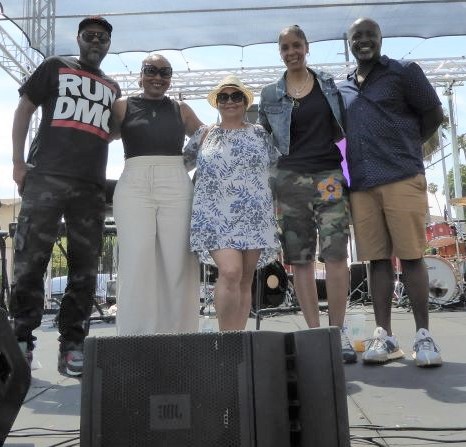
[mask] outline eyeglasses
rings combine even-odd
[[[104,44],[109,42],[110,41],[110,37],[108,33],[99,31],[84,31],[81,33],[81,37],[86,43],[90,43],[96,38],[98,39],[99,43]]]
[[[144,65],[141,70],[141,73],[147,76],[152,77],[156,76],[158,74],[163,78],[167,79],[172,77],[173,71],[171,67],[163,67],[159,68],[153,65]]]
[[[240,91],[236,91],[230,94],[226,93],[218,93],[217,96],[217,103],[223,104],[227,103],[230,98],[233,103],[239,103],[244,101],[244,94]]]

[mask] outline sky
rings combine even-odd
[[[277,44],[263,44],[243,48],[237,47],[207,47],[195,48],[182,51],[159,51],[168,58],[175,70],[246,67],[275,66],[282,66]],[[17,197],[16,187],[12,180],[11,147],[11,129],[14,111],[18,101],[18,84],[0,67],[0,200]],[[383,39],[382,53],[396,59],[444,58],[466,56],[466,36],[459,37],[446,37],[429,39],[405,38]],[[309,65],[325,63],[344,62],[344,46],[342,41],[310,43]],[[120,55],[108,55],[100,67],[108,74],[139,71],[141,61],[145,57],[145,53],[125,53]],[[431,215],[442,215],[445,199],[442,194],[443,188],[443,175],[440,155],[436,155],[430,164],[426,165],[427,183],[437,183],[438,191],[435,197],[430,194]],[[455,87],[453,101],[458,135],[466,133],[466,86]],[[110,143],[109,159],[107,171],[107,178],[118,178],[123,168],[123,149],[120,141]],[[187,101],[204,123],[216,122],[218,112],[204,100]],[[445,150],[445,159],[447,170],[451,169],[452,161],[450,140],[448,135]],[[441,89],[436,89],[445,109],[448,110],[448,102]],[[460,154],[460,162],[464,163],[464,156]]]

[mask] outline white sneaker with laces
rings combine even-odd
[[[431,335],[427,329],[422,328],[418,330],[415,336],[413,351],[412,355],[415,361],[417,366],[421,367],[438,366],[442,365],[442,359],[440,354],[440,350],[433,340]]]
[[[404,353],[400,348],[397,338],[393,335],[389,337],[386,331],[381,327],[377,327],[374,332],[373,337],[366,344],[366,349],[362,356],[363,363],[385,363],[389,361],[404,357]]]

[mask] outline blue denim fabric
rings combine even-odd
[[[258,121],[268,132],[272,133],[273,139],[273,143],[280,153],[287,155],[289,152],[291,115],[293,104],[291,99],[286,92],[286,87],[285,74],[276,82],[266,85],[262,90],[258,110]],[[335,119],[334,141],[336,142],[342,139],[344,135],[342,121],[342,103],[340,95],[333,79],[329,74],[320,71],[316,72],[310,70],[318,81],[322,91],[329,104]]]

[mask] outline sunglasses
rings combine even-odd
[[[108,33],[104,32],[96,31],[84,31],[81,33],[81,37],[86,43],[90,43],[96,38],[98,39],[99,43],[104,44],[109,42],[110,41],[110,37]]]
[[[158,74],[163,78],[167,79],[172,77],[173,71],[171,67],[163,67],[159,68],[155,66],[151,65],[144,65],[141,70],[141,73],[147,76],[152,77],[156,76]]]
[[[239,103],[244,101],[244,95],[241,91],[237,91],[230,94],[226,93],[218,93],[216,99],[217,97],[217,103],[223,104],[227,103],[230,98],[233,103]]]

